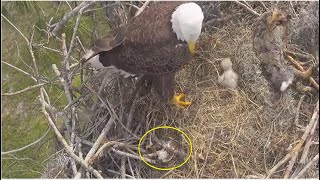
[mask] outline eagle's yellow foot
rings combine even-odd
[[[186,101],[182,101],[180,100],[186,96],[186,95],[182,93],[179,94],[174,96],[173,97],[171,101],[173,104],[181,108],[185,108],[187,106],[191,105],[191,102]]]

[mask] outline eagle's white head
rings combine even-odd
[[[176,8],[177,9],[173,12],[171,21],[173,30],[176,34],[178,39],[184,41],[188,43],[191,54],[194,54],[195,48],[195,44],[199,37],[201,32],[202,24],[204,17],[202,10],[198,4],[191,2],[190,3],[186,3],[182,4]]]

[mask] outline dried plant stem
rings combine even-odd
[[[48,129],[40,138],[33,142],[23,147],[17,149],[4,152],[1,152],[1,155],[5,155],[14,153],[22,151],[26,149],[39,143],[40,142],[47,136],[51,129],[51,127],[48,128]]]
[[[99,178],[103,178],[98,171],[94,169],[90,166],[88,164],[75,154],[59,131],[50,115],[49,114],[46,110],[45,105],[46,103],[44,99],[44,92],[43,94],[44,89],[45,88],[41,87],[40,92],[40,101],[42,105],[42,111],[46,117],[49,123],[53,130],[54,130],[55,134],[60,142],[64,147],[66,151],[73,159],[90,172],[92,172],[95,176]]]
[[[311,129],[316,121],[317,117],[318,119],[319,111],[319,101],[318,101],[314,110],[314,112],[311,119],[309,123],[305,129],[305,131],[301,138],[299,142],[289,153],[268,172],[266,178],[270,178],[278,168],[286,162],[291,158],[292,160],[287,169],[285,173],[285,176],[287,176],[287,173],[290,173],[292,169],[293,165],[292,165],[295,161],[297,154],[304,143],[309,134],[311,130]]]
[[[98,1],[84,1],[71,11],[64,15],[62,19],[57,23],[56,22],[55,27],[52,31],[52,35],[54,36],[58,35],[57,34],[67,21],[74,16],[84,7],[86,7],[86,8],[96,3]]]
[[[135,17],[142,13],[146,7],[147,7],[150,2],[150,0],[146,0],[141,8],[140,7],[136,13],[135,12]]]
[[[2,96],[11,96],[15,95],[20,94],[29,90],[31,90],[42,86],[46,84],[47,83],[42,83],[38,84],[35,85],[31,86],[30,86],[24,89],[14,92],[8,93],[4,93],[0,95]]]
[[[303,129],[304,128],[301,124],[300,126],[299,122],[300,108],[303,101],[305,97],[305,95],[302,95],[298,103],[297,108],[295,119],[295,125],[300,128]]]
[[[303,73],[306,72],[302,66],[295,60],[289,55],[287,55],[289,61],[295,65],[298,69],[299,70],[303,72]],[[319,92],[319,84],[313,79],[315,78],[309,77],[309,80],[311,83],[312,84],[316,87]],[[312,68],[311,66],[310,68]]]
[[[319,158],[319,154],[317,154],[303,169],[295,176],[290,178],[296,179],[300,178],[307,170],[307,169],[311,167],[311,165],[312,165],[317,162],[318,162]]]
[[[254,10],[245,4],[242,3],[237,0],[233,2],[235,2],[235,3],[243,7],[251,13],[256,16],[260,16],[261,15]]]

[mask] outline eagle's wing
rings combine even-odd
[[[124,31],[125,37],[124,43],[130,45],[151,45],[149,44],[157,45],[161,45],[166,44],[174,38],[176,39],[176,35],[173,33],[171,21],[171,17],[177,6],[183,2],[155,2],[148,7],[139,15],[132,20],[128,25]]]
[[[124,28],[117,28],[119,29],[115,30],[104,37],[95,41],[92,46],[91,49],[93,52],[90,56],[85,59],[87,61],[101,52],[108,51],[109,51],[118,46],[124,41],[124,37],[122,34]],[[112,33],[114,32],[119,32],[117,33]]]

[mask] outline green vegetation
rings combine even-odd
[[[2,152],[13,150],[27,145],[41,137],[48,129],[47,121],[41,111],[41,106],[38,100],[39,92],[39,87],[20,94],[12,96],[2,96],[1,118],[2,128]],[[4,16],[8,19],[29,39],[33,30],[33,26],[39,27],[35,29],[34,39],[35,43],[41,43],[45,42],[47,38],[47,34],[39,29],[46,29],[46,23],[53,17],[53,22],[59,21],[66,12],[70,11],[69,6],[62,1],[60,6],[53,6],[53,2],[36,2],[28,1],[20,2],[2,2],[1,8]],[[2,155],[2,178],[39,178],[46,165],[48,159],[53,152],[53,141],[54,133],[50,132],[44,140],[36,145],[19,152],[8,155]],[[32,60],[25,41],[21,35],[2,17],[2,37],[1,41],[2,45],[2,61],[7,62],[33,75],[33,69]],[[1,79],[2,93],[9,92],[14,92],[36,84],[33,80],[24,74],[1,62],[2,70]],[[40,76],[49,79],[55,78],[51,66],[54,62],[59,68],[63,58],[56,52],[43,48],[35,48],[34,51]],[[91,16],[83,15],[77,35],[79,36],[83,44],[87,47],[91,42],[91,38],[92,34],[91,30],[94,25]],[[62,107],[67,103],[63,92],[58,83],[53,84],[47,84],[45,87],[51,99],[56,107]],[[73,17],[59,33],[66,32],[67,40],[67,46],[69,46],[75,23],[76,17]],[[104,14],[104,10],[97,11],[96,18],[106,23],[99,23],[98,30],[100,36],[102,32],[107,30],[106,21]],[[54,49],[61,50],[61,43],[53,38],[50,41],[46,46]],[[78,52],[73,52],[73,57],[78,60],[80,56]],[[79,87],[79,76],[72,83]]]

